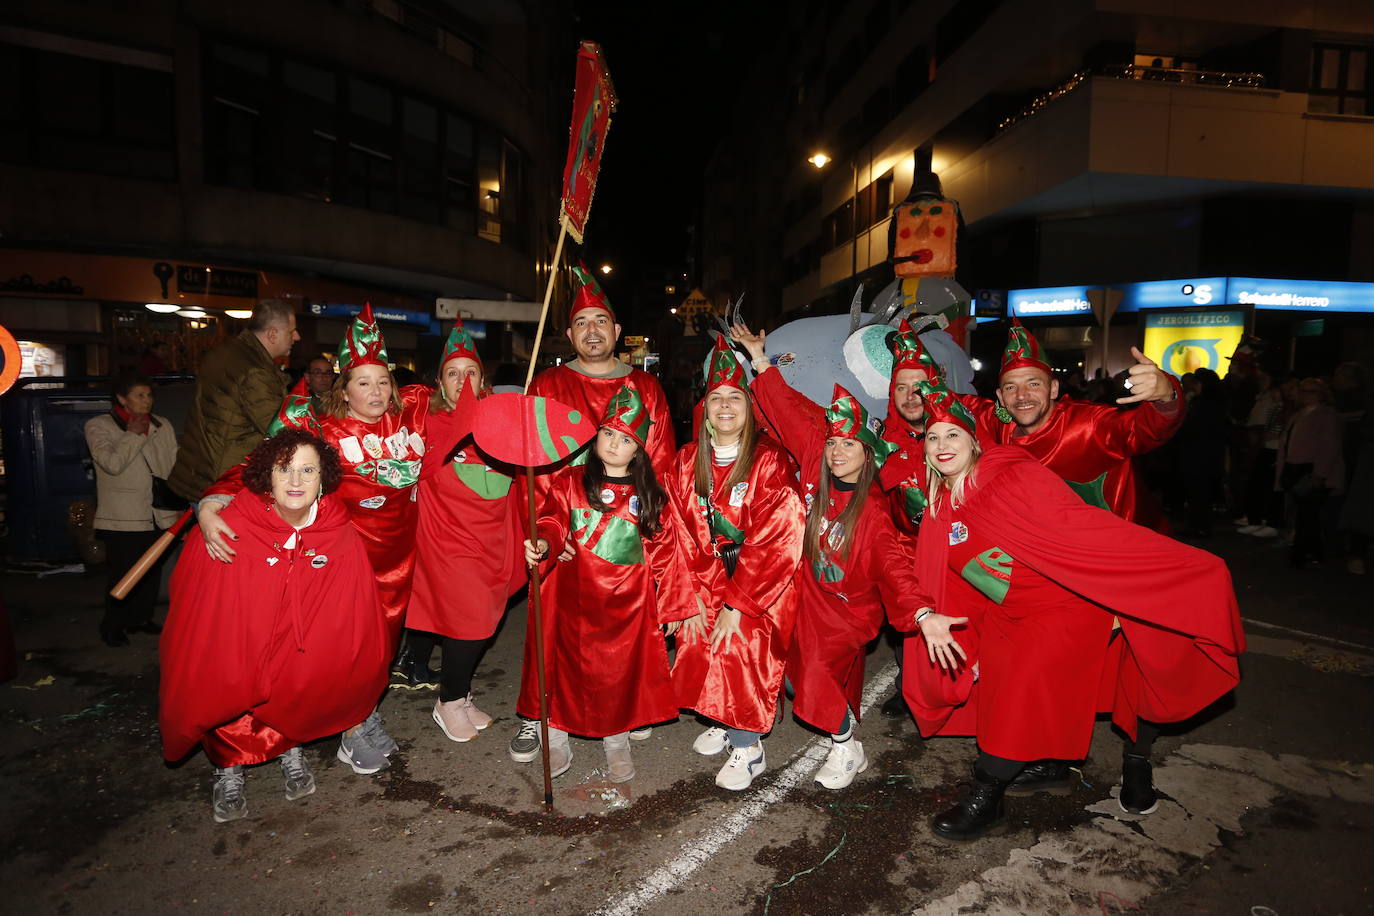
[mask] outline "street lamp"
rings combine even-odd
[[[600,272],[604,275],[608,275],[612,273],[613,269],[612,265],[607,263],[603,263],[599,268]]]
[[[819,170],[831,161],[831,157],[822,152],[816,152],[806,160]]]

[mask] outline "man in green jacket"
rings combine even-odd
[[[288,379],[276,361],[289,355],[292,345],[299,339],[294,311],[289,303],[278,300],[263,300],[257,305],[245,331],[207,354],[198,373],[196,395],[186,425],[176,463],[167,482],[173,490],[188,500],[197,501],[206,488],[228,469],[238,464],[264,437],[288,390]]]

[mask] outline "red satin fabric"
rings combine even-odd
[[[1056,741],[1076,746],[1070,731],[1044,731],[1042,745],[995,737],[1000,750],[984,744],[984,725],[1020,716],[1028,720],[1045,717],[1053,692],[1022,700],[999,691],[996,710],[988,712],[988,698],[977,699],[970,666],[993,638],[1010,640],[996,651],[1002,665],[1032,666],[1042,673],[1074,659],[1100,673],[1097,709],[1111,712],[1116,723],[1134,737],[1137,717],[1158,723],[1188,719],[1234,687],[1240,677],[1237,658],[1244,648],[1244,636],[1229,572],[1221,559],[1087,505],[1049,470],[1015,448],[991,448],[980,458],[975,485],[955,514],[945,503],[927,514],[918,543],[917,572],[926,594],[921,602],[953,616],[971,616],[971,626],[956,636],[970,654],[970,663],[952,680],[929,662],[923,639],[905,641],[904,692],[923,734],[967,734],[967,712],[957,726],[950,716],[953,704],[978,705],[976,732],[983,747],[1010,760],[1082,756],[1043,750]],[[1045,623],[1030,620],[1037,608],[1015,608],[1019,617],[978,594],[958,575],[957,556],[949,547],[950,521],[956,516],[967,524],[969,535],[996,545],[1063,593],[1054,601],[1043,591],[1035,605],[1047,609]],[[1075,619],[1091,618],[1103,636],[1093,649]],[[1111,613],[1119,617],[1125,646],[1107,647]],[[984,666],[981,677],[998,677]]]
[[[898,449],[887,458],[879,474],[879,484],[887,496],[892,520],[899,531],[913,539],[919,531],[919,517],[913,514],[913,494],[917,505],[922,505],[927,483],[923,435],[912,427],[892,409],[884,429],[884,438],[897,445]]]
[[[896,617],[913,618],[918,606],[913,603],[919,590],[914,572],[914,556],[893,526],[883,494],[875,486],[868,492],[847,561],[836,555],[829,558],[843,574],[839,581],[821,581],[804,555],[795,575],[798,601],[795,635],[786,670],[795,690],[794,712],[800,719],[836,734],[848,708],[858,719],[864,678],[866,646],[880,631],[886,604]],[[806,504],[815,498],[827,498],[826,519],[835,520],[853,497],[850,492],[834,490],[818,497],[817,492],[826,435],[824,409],[787,385],[779,371],[764,371],[750,385],[755,398],[793,459],[800,465]]]
[[[217,766],[258,763],[273,758],[293,746],[350,728],[369,715],[385,685],[391,648],[369,561],[340,501],[332,495],[321,499],[315,523],[300,531],[293,549],[283,548],[293,532],[263,498],[244,491],[223,513],[223,518],[238,535],[235,562],[223,565],[207,555],[199,528],[191,531],[171,582],[171,607],[159,647],[161,670],[159,722],[165,759],[180,760],[201,740]]]
[[[510,485],[514,470],[493,464],[466,435],[455,457],[446,462],[454,447],[444,443],[456,439],[448,428],[455,422],[452,413],[433,413],[428,417],[427,444],[420,485],[414,581],[406,621],[408,627],[458,639],[475,640],[490,638],[499,626],[510,597],[527,581],[520,514],[524,506],[520,488]],[[478,486],[509,487],[503,496],[477,491],[459,475],[459,467],[478,481]]]
[[[1132,459],[1164,444],[1178,429],[1185,414],[1181,393],[1171,403],[1144,403],[1130,410],[1063,397],[1055,403],[1045,425],[1030,435],[1016,435],[1020,427],[995,419],[996,402],[974,396],[960,396],[961,402],[973,412],[979,423],[980,441],[984,444],[1016,445],[1066,481],[1085,485],[1105,475],[1101,485],[1106,506],[1120,517],[1168,534],[1168,521],[1159,505],[1137,477]],[[1178,381],[1171,380],[1178,393]]]
[[[667,483],[670,505],[681,526],[681,554],[690,575],[690,588],[706,607],[709,628],[723,604],[741,611],[740,638],[732,639],[729,651],[711,654],[708,640],[679,641],[672,677],[679,703],[729,727],[766,734],[772,727],[795,622],[797,595],[794,577],[801,555],[804,515],[793,466],[784,449],[768,436],[759,436],[747,488],[737,505],[731,505],[731,493],[723,486],[731,467],[713,467],[713,504],[733,526],[746,532],[734,578],[729,578],[714,548],[714,539],[694,488],[695,442],[682,448]],[[691,605],[682,616],[694,613],[695,599]]]
[[[641,726],[677,719],[678,709],[655,598],[654,582],[672,575],[667,567],[678,562],[674,531],[667,526],[653,540],[642,541],[643,561],[635,563],[611,563],[577,540],[572,560],[545,560],[541,588],[550,725],[577,735],[597,737],[619,734]],[[574,467],[557,474],[539,515],[538,536],[549,540],[554,558],[570,531],[572,511],[591,506],[584,491],[584,467]],[[630,509],[633,484],[606,483],[611,514],[634,525],[638,519]],[[541,715],[536,680],[530,677],[517,702],[517,714],[533,720]],[[533,638],[526,640],[525,670],[535,670]]]

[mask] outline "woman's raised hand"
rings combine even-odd
[[[745,347],[749,354],[751,361],[761,359],[765,354],[765,332],[761,331],[756,334],[752,332],[741,320],[730,326],[730,338]]]

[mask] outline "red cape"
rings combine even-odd
[[[1124,638],[1116,640],[1104,679],[1101,710],[1111,710],[1115,722],[1134,737],[1137,717],[1158,723],[1188,719],[1233,688],[1239,681],[1238,657],[1246,644],[1229,572],[1221,559],[1086,504],[1059,479],[1018,447],[993,447],[982,453],[975,485],[959,511],[1016,559],[1074,594],[1119,616]],[[926,593],[921,602],[954,616],[973,616],[969,629],[955,633],[962,645],[976,654],[976,618],[987,602],[948,569],[948,530],[929,509],[918,540],[917,575]],[[924,734],[951,733],[950,717],[975,686],[968,666],[952,679],[930,665],[923,639],[908,639],[905,644],[904,692]],[[909,629],[910,621],[892,621]]]
[[[171,582],[171,606],[159,646],[161,673],[159,721],[165,759],[178,761],[204,739],[210,757],[219,766],[263,762],[296,745],[353,727],[371,712],[386,684],[390,644],[371,566],[343,505],[334,495],[321,498],[316,521],[301,531],[293,549],[282,548],[293,532],[263,498],[244,491],[222,514],[237,536],[235,561],[225,565],[209,558],[199,529],[191,530]]]

